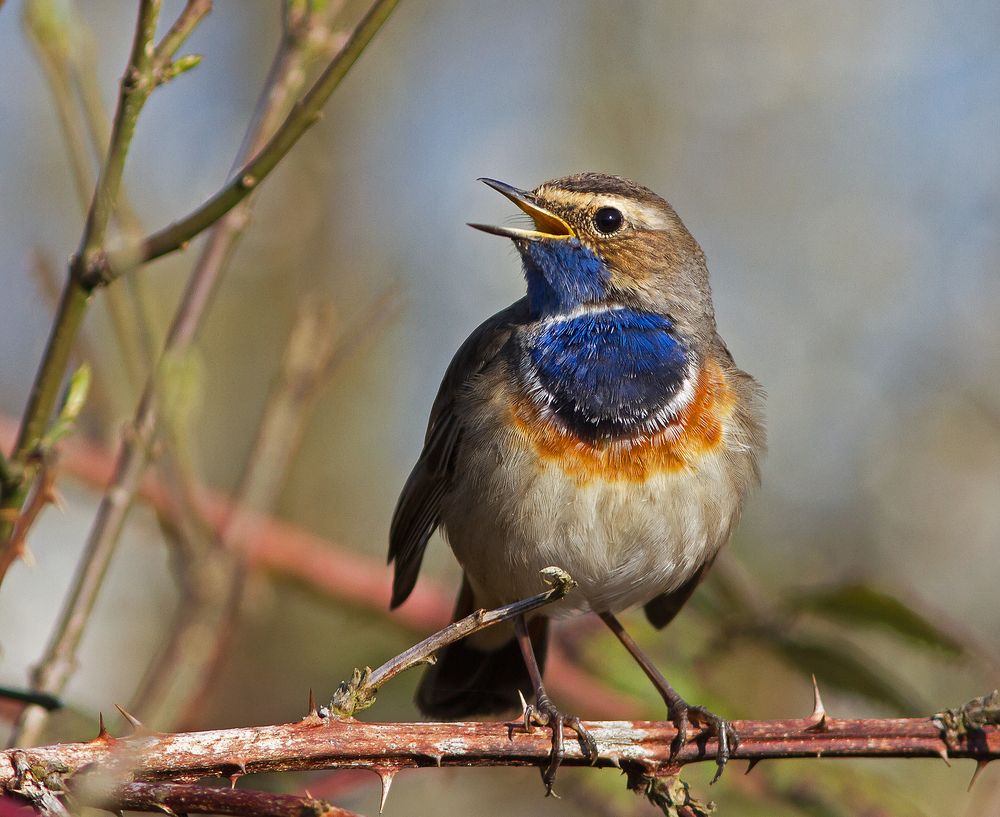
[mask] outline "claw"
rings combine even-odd
[[[702,706],[693,706],[681,701],[672,706],[671,717],[677,730],[677,734],[671,744],[670,760],[674,760],[687,741],[689,727],[693,716],[695,723],[706,727],[711,735],[715,735],[718,741],[718,749],[716,755],[717,770],[711,782],[712,785],[720,778],[728,761],[739,745],[739,737],[730,723]]]
[[[597,761],[599,754],[597,742],[578,717],[563,715],[543,692],[537,698],[536,703],[525,707],[524,714],[526,731],[530,731],[533,725],[547,727],[552,730],[552,749],[549,763],[541,773],[547,796],[556,796],[553,787],[558,769],[565,755],[564,727],[568,727],[576,733],[584,755],[592,765]]]
[[[671,743],[670,755],[669,759],[672,762],[687,743],[689,726],[690,724],[688,713],[688,707],[686,705],[675,707],[672,713],[672,720],[678,732]]]

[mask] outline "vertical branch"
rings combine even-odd
[[[70,165],[81,208],[86,215],[95,185],[94,171],[88,140],[98,156],[110,141],[104,113],[100,108],[99,95],[92,92],[86,100],[82,90],[94,84],[81,74],[78,55],[85,33],[83,21],[76,21],[71,27],[54,12],[47,0],[31,0],[25,4],[23,19],[25,29],[52,96],[56,114],[66,147]],[[138,340],[145,340],[143,328],[145,320],[139,321],[138,312],[125,291],[132,286],[132,279],[128,276],[120,287],[108,288],[107,305],[115,335],[115,341],[124,361],[130,382],[137,388],[151,353],[148,345],[144,349]],[[115,215],[117,222],[126,226],[125,235],[141,235],[136,217],[127,203],[124,186],[120,185]],[[79,96],[81,117],[74,96]],[[98,106],[93,110],[87,111],[87,104]],[[59,297],[57,288],[53,300]]]
[[[25,466],[42,437],[52,415],[72,348],[90,297],[90,288],[83,283],[83,272],[103,245],[114,202],[119,189],[125,161],[138,116],[153,86],[150,75],[153,55],[153,41],[160,8],[159,0],[141,0],[128,66],[121,82],[118,108],[115,114],[107,156],[99,174],[78,250],[70,264],[69,272],[42,361],[31,390],[12,457],[18,464]],[[9,518],[23,506],[31,480],[33,469],[26,469],[17,483],[4,485],[0,506],[0,536],[0,550],[12,547],[10,540],[16,520]]]
[[[153,376],[142,395],[129,437],[123,442],[114,477],[100,505],[69,596],[44,657],[33,673],[33,690],[62,691],[74,665],[76,652],[145,468],[158,423],[159,407]],[[266,154],[266,169],[254,177],[253,188],[284,156],[318,114],[320,108],[395,5],[395,0],[377,0],[352,35],[344,41],[302,103],[292,105],[302,82],[302,61],[313,43],[298,38],[312,30],[287,32],[250,130],[240,162]],[[207,220],[199,220],[197,229],[188,238],[215,224],[190,279],[166,341],[164,356],[183,354],[191,345],[226,264],[248,221],[250,189]],[[36,742],[48,714],[39,707],[27,707],[14,733],[17,746]],[[110,266],[105,253],[90,258],[83,281],[91,287],[110,282],[109,270],[124,271],[118,263]],[[236,186],[245,185],[245,174],[239,173]],[[265,151],[278,140],[281,150]],[[147,260],[132,258],[131,265]]]

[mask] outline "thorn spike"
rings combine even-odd
[[[827,713],[821,697],[815,675],[812,675],[812,680],[814,696],[814,707],[812,712],[807,719],[806,731],[813,731],[822,732],[827,730]]]
[[[313,689],[310,687],[308,698],[308,715],[314,717],[318,715],[318,711]]]
[[[387,800],[390,789],[396,773],[396,769],[386,768],[376,768],[375,771],[379,775],[381,784],[381,791],[379,809],[379,814],[382,814]]]
[[[761,762],[761,758],[751,758],[748,762],[748,764],[744,774],[747,775]]]
[[[947,766],[950,768],[951,766],[950,760],[947,747],[942,746],[938,753],[938,754]]]
[[[46,500],[56,508],[59,512],[64,513],[67,511],[67,504],[62,494],[57,489],[53,488],[46,494]]]
[[[137,718],[124,709],[121,705],[115,703],[115,706],[125,720],[129,722],[134,729],[138,730],[144,728],[142,722]]]
[[[247,774],[246,766],[244,761],[241,759],[233,762],[233,764],[236,768],[236,771],[229,775],[229,780],[231,785],[231,789],[235,789],[238,781],[241,777]]]
[[[825,720],[826,712],[821,696],[815,674],[811,675],[812,681],[814,697],[814,709],[810,718],[817,721]]]
[[[110,736],[106,728],[105,721],[103,716],[103,712],[99,712],[99,733],[96,740],[107,740]]]
[[[983,771],[989,763],[989,761],[985,759],[979,759],[977,762],[976,768],[968,784],[967,791],[970,791]]]

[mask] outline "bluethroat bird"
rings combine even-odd
[[[422,678],[416,701],[426,716],[451,719],[515,709],[521,688],[535,692],[525,720],[553,728],[553,754],[543,777],[549,792],[563,752],[563,725],[576,731],[585,754],[596,760],[597,746],[578,718],[562,714],[548,698],[542,680],[550,617],[595,612],[608,625],[659,691],[678,730],[673,752],[683,746],[691,722],[717,735],[719,773],[738,739],[728,723],[705,708],[687,704],[623,629],[615,614],[638,605],[657,629],[670,622],[694,591],[732,531],[746,494],[758,479],[758,459],[763,450],[762,392],[752,377],[739,369],[717,331],[704,253],[669,204],[650,190],[618,176],[587,173],[546,182],[530,192],[490,179],[481,179],[531,217],[532,229],[472,224],[481,231],[512,239],[522,258],[528,294],[481,324],[456,352],[434,402],[422,452],[403,489],[391,524],[389,558],[395,565],[391,607],[402,604],[413,589],[429,537],[440,526],[465,573],[454,616],[511,602],[538,592],[542,568],[560,566],[578,583],[578,589],[550,607],[446,648]]]

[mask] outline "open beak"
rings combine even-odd
[[[478,179],[507,197],[534,221],[535,229],[531,230],[470,223],[470,227],[492,234],[513,239],[529,240],[573,238],[576,234],[571,226],[557,215],[537,205],[532,199],[531,194],[499,181],[487,178]]]

